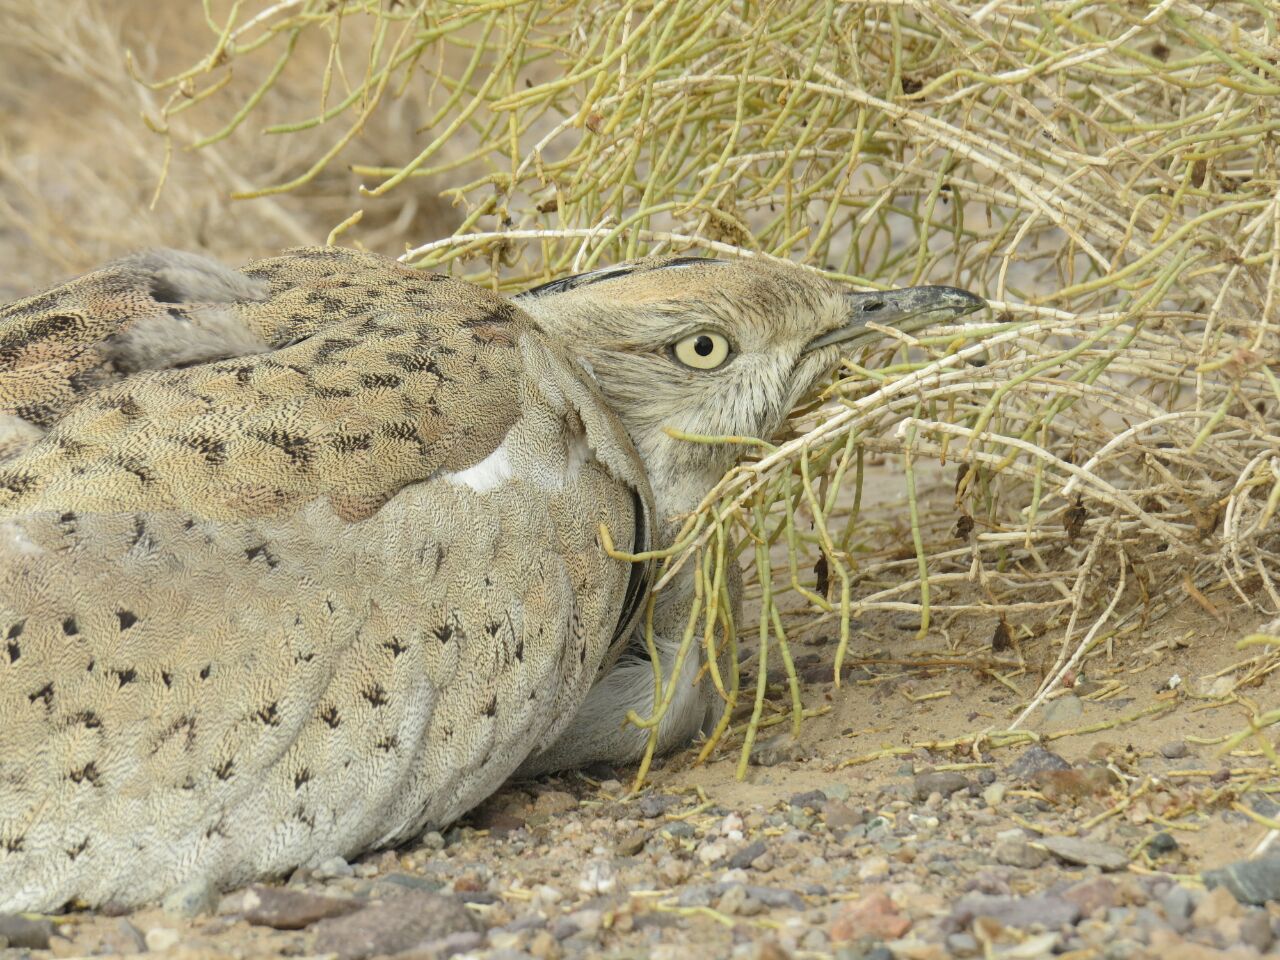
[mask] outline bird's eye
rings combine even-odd
[[[713,332],[701,332],[682,339],[674,345],[673,350],[676,359],[688,367],[703,370],[712,370],[722,365],[729,358],[731,350],[729,342],[723,335]]]

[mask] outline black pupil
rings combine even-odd
[[[701,335],[695,340],[694,349],[697,354],[702,357],[707,357],[714,351],[714,344],[711,338],[705,335]]]

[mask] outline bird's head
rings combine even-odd
[[[552,338],[569,348],[584,364],[627,429],[646,466],[663,520],[693,510],[743,450],[737,445],[696,443],[673,437],[668,430],[699,435],[773,438],[793,409],[838,365],[840,357],[880,337],[866,326],[868,321],[910,332],[932,322],[967,314],[986,305],[980,298],[953,287],[927,286],[872,293],[854,293],[815,273],[760,259],[729,261],[672,256],[632,262],[554,281],[521,294],[516,300]]]

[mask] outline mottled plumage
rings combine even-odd
[[[627,709],[650,710],[653,677],[631,633],[649,569],[608,557],[597,536],[602,523],[626,552],[659,547],[732,462],[736,447],[678,442],[664,430],[768,436],[847,348],[867,338],[866,319],[910,327],[930,313],[965,314],[981,301],[947,287],[853,296],[820,277],[782,266],[672,258],[637,262],[558,281],[514,300],[368,254],[330,248],[298,250],[233,271],[198,256],[161,252],[139,255],[0,310],[0,909],[53,910],[69,902],[137,904],[202,884],[218,889],[404,840],[462,815],[517,770],[526,775],[600,759],[624,763],[644,750],[645,733],[621,724]],[[687,741],[720,707],[707,686],[684,682],[663,728],[663,750]],[[679,579],[660,595],[654,623],[667,670],[686,620],[691,582]]]

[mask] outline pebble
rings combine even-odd
[[[31,919],[15,914],[0,914],[0,940],[6,941],[6,946],[13,948],[45,950],[49,948],[54,929],[52,921]]]
[[[177,945],[181,940],[181,934],[177,930],[167,927],[156,927],[147,930],[144,936],[145,944],[149,952],[161,952],[166,951]]]
[[[1250,910],[1240,922],[1239,935],[1241,942],[1253,947],[1263,954],[1268,952],[1275,941],[1275,937],[1268,914],[1261,910]]]
[[[875,893],[845,905],[829,928],[832,941],[852,941],[867,938],[896,940],[902,937],[911,927],[911,920],[901,914],[894,902],[885,893]]]
[[[1204,871],[1202,878],[1208,888],[1224,887],[1241,903],[1261,905],[1270,900],[1280,900],[1280,853],[1256,859],[1236,861],[1218,869]]]
[[[1212,889],[1202,898],[1193,911],[1192,918],[1194,924],[1205,926],[1213,925],[1224,919],[1241,917],[1243,912],[1241,905],[1227,888],[1221,886]]]
[[[916,800],[924,800],[930,797],[935,792],[945,797],[970,786],[970,781],[961,773],[954,771],[934,772],[917,774],[913,781],[914,792]]]
[[[720,840],[705,843],[698,848],[697,857],[700,862],[708,866],[723,860],[729,856],[730,848],[727,842]]]
[[[663,826],[662,830],[672,837],[684,839],[692,838],[695,835],[696,831],[692,824],[685,821],[674,821]]]
[[[738,916],[751,916],[758,915],[766,909],[765,905],[750,895],[746,886],[742,884],[732,884],[720,897],[717,906],[722,913]]]
[[[479,930],[478,924],[466,907],[457,899],[427,892],[408,891],[383,903],[374,903],[351,915],[322,920],[316,924],[315,952],[336,955],[339,960],[363,960],[374,955],[398,953],[430,940],[440,940],[452,934]]]
[[[587,863],[577,884],[577,889],[581,892],[590,896],[609,894],[617,887],[617,871],[608,861],[594,860]]]
[[[1042,865],[1048,859],[1049,853],[1043,849],[1033,846],[1022,839],[1002,839],[997,841],[993,849],[993,853],[996,861],[1001,864],[1027,869],[1033,869]]]
[[[1183,933],[1190,929],[1191,923],[1190,917],[1194,907],[1192,893],[1188,888],[1178,885],[1175,886],[1161,898],[1160,905],[1166,919],[1172,928],[1179,933]]]
[[[1161,831],[1152,836],[1147,845],[1147,852],[1154,856],[1163,856],[1177,851],[1179,847],[1177,840],[1169,832]]]
[[[282,930],[296,930],[305,928],[323,919],[341,916],[354,912],[363,906],[362,902],[348,898],[335,898],[287,888],[255,885],[224,898],[218,909],[218,913],[240,916],[250,924]]]
[[[485,937],[477,931],[465,931],[424,942],[409,950],[396,953],[396,960],[446,960],[477,949],[483,946]]]
[[[828,799],[827,795],[821,790],[812,790],[796,794],[791,797],[788,802],[791,807],[809,808],[815,810],[819,809],[825,804]]]
[[[876,856],[865,859],[859,864],[857,874],[860,881],[867,881],[881,879],[889,876],[890,868],[888,860],[883,857]]]
[[[811,748],[795,740],[790,733],[783,733],[766,739],[755,744],[749,757],[749,763],[758,766],[772,767],[782,763],[807,759],[814,754]]]
[[[217,891],[207,878],[197,878],[184,883],[169,893],[162,902],[162,910],[167,913],[183,917],[191,917],[214,911],[217,901]]]
[[[982,793],[983,801],[990,807],[998,807],[1003,801],[1008,789],[1007,785],[1002,782],[995,782],[986,787]]]
[[[345,859],[339,856],[334,856],[323,861],[311,870],[313,878],[321,880],[344,878],[354,876],[354,869]]]
[[[1083,714],[1083,704],[1079,697],[1069,694],[1053,700],[1045,709],[1042,718],[1042,726],[1047,729],[1059,729],[1071,726],[1079,722]]]
[[[865,811],[853,808],[840,801],[830,800],[822,807],[822,818],[830,830],[845,830],[863,824],[866,819]]]
[[[639,799],[637,806],[641,816],[650,819],[654,819],[662,815],[675,806],[679,806],[680,798],[666,794],[647,794]]]
[[[550,815],[563,814],[578,808],[578,801],[573,795],[566,792],[553,790],[538,795],[534,803],[534,811],[539,814]]]
[[[643,849],[650,836],[650,831],[643,828],[637,828],[624,835],[613,847],[614,853],[620,856],[627,857],[636,855]]]
[[[1066,770],[1071,768],[1071,764],[1057,754],[1048,750],[1036,743],[1022,753],[1009,769],[1009,773],[1012,777],[1020,779],[1028,779],[1038,773],[1050,770]]]
[[[1105,843],[1078,838],[1058,836],[1046,836],[1039,841],[1049,852],[1066,862],[1082,865],[1096,866],[1103,870],[1112,871],[1126,869],[1129,862],[1128,857],[1122,850]]]
[[[767,848],[765,842],[758,839],[729,856],[728,866],[733,869],[747,869],[766,854]]]
[[[1160,746],[1159,751],[1164,758],[1171,759],[1180,759],[1189,755],[1189,747],[1185,741],[1179,740],[1166,743]]]
[[[1090,917],[1099,911],[1116,907],[1119,902],[1119,888],[1115,882],[1105,877],[1094,877],[1071,886],[1062,893],[1062,898],[1078,906],[1081,917]]]
[[[1024,929],[1037,925],[1052,929],[1075,923],[1080,915],[1079,908],[1068,900],[1050,895],[1014,896],[1003,896],[983,894],[970,894],[953,905],[950,919],[960,930],[968,927],[975,919],[985,917],[993,919],[1002,925]]]

